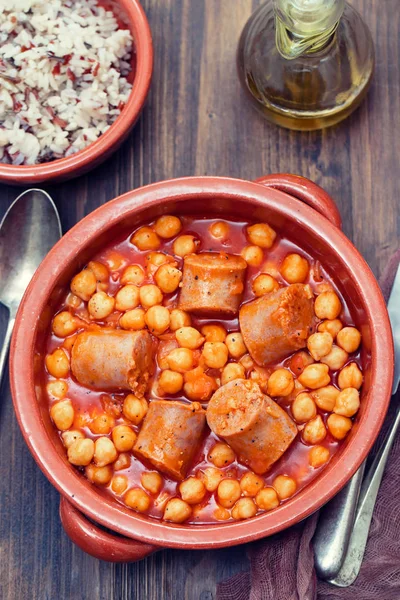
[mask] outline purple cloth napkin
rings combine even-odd
[[[348,588],[338,588],[316,578],[312,539],[318,520],[318,512],[298,525],[271,537],[248,545],[247,552],[250,562],[250,571],[241,573],[218,585],[217,600],[400,600],[400,436],[398,436],[392,449],[378,497],[371,526],[369,539],[360,573],[354,584]],[[387,301],[400,259],[400,248],[391,259],[380,281],[381,288]],[[374,447],[378,447],[390,422],[390,413]]]

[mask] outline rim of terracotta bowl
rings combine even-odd
[[[56,178],[68,178],[74,176],[75,172],[87,172],[91,167],[91,162],[95,166],[100,163],[104,156],[111,153],[114,147],[119,145],[128,133],[135,123],[145,102],[149,89],[153,68],[153,50],[151,30],[144,10],[138,0],[108,0],[108,4],[115,3],[122,6],[129,21],[129,28],[133,36],[136,59],[136,69],[132,88],[125,106],[119,116],[106,132],[85,148],[68,157],[35,165],[8,165],[0,162],[0,181],[15,184],[46,182]]]
[[[24,437],[37,463],[52,484],[77,508],[98,523],[128,537],[160,546],[186,548],[217,548],[250,541],[270,535],[297,523],[318,509],[342,488],[366,457],[382,425],[391,394],[393,371],[393,351],[390,325],[384,300],[375,278],[367,264],[345,235],[314,210],[284,193],[252,182],[222,177],[194,177],[166,181],[137,189],[121,196],[95,210],[67,232],[45,259],[37,271],[25,294],[18,313],[11,346],[10,365],[10,379],[15,410]],[[42,421],[34,388],[33,357],[37,323],[57,280],[70,262],[98,236],[124,220],[128,215],[161,205],[165,212],[170,202],[175,204],[175,213],[179,214],[179,203],[187,202],[195,196],[207,202],[216,197],[234,202],[245,201],[252,207],[266,207],[284,218],[292,220],[306,231],[312,231],[332,254],[338,255],[355,282],[363,303],[371,330],[371,387],[373,398],[367,404],[357,430],[346,445],[331,469],[329,464],[320,475],[289,501],[273,511],[242,522],[201,525],[172,525],[134,513],[111,498],[106,498],[70,466],[57,450]]]

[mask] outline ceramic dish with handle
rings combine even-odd
[[[377,283],[368,266],[340,229],[340,216],[332,199],[319,187],[303,177],[279,174],[267,176],[254,182],[217,177],[201,177],[170,180],[132,191],[97,209],[68,232],[49,254],[36,273],[25,295],[18,314],[11,350],[10,367],[11,384],[15,409],[25,439],[37,463],[62,496],[60,510],[62,522],[71,539],[87,552],[103,560],[122,561],[137,560],[163,547],[194,549],[223,547],[255,540],[275,533],[298,522],[319,508],[343,487],[367,455],[381,427],[390,397],[393,372],[393,351],[390,326],[384,301]],[[245,521],[197,525],[167,523],[131,511],[94,486],[68,463],[64,448],[49,416],[47,400],[37,378],[43,361],[42,332],[48,328],[55,299],[65,290],[74,274],[88,262],[98,250],[123,231],[132,230],[164,214],[189,215],[204,214],[208,217],[265,221],[323,264],[349,308],[363,339],[362,360],[364,375],[361,406],[352,429],[345,442],[320,474],[295,496],[274,510]],[[94,522],[108,528],[107,533]]]
[[[118,24],[130,30],[133,40],[133,49],[131,61],[132,70],[129,76],[133,78],[133,82],[129,97],[121,113],[107,131],[83,149],[66,157],[39,164],[29,165],[16,165],[0,163],[0,181],[17,185],[36,184],[40,182],[55,182],[64,181],[83,174],[102,163],[115,152],[127,137],[137,120],[147,97],[153,69],[153,52],[151,31],[144,10],[138,0],[100,0],[99,5],[112,11],[117,20]]]

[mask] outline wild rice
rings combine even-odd
[[[132,38],[129,30],[120,29],[113,14],[98,5],[96,0],[0,0],[0,162],[17,165],[41,163],[68,156],[86,147],[106,131],[119,115],[129,96],[132,86],[127,79],[131,68]]]

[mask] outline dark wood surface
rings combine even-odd
[[[191,175],[225,175],[251,180],[266,173],[290,172],[309,177],[325,188],[338,202],[345,230],[378,276],[399,243],[400,178],[399,173],[400,141],[400,8],[398,0],[352,0],[370,26],[376,46],[376,72],[370,93],[361,108],[347,121],[333,129],[311,133],[290,132],[268,124],[254,111],[241,91],[235,69],[236,44],[245,21],[260,2],[255,0],[144,0],[144,6],[153,32],[155,52],[154,77],[148,102],[134,131],[127,142],[106,164],[83,177],[56,187],[47,187],[57,204],[65,231],[85,215],[103,203],[133,188],[168,178]],[[97,561],[73,546],[63,531],[58,516],[59,496],[36,466],[24,443],[13,413],[7,377],[2,386],[0,408],[0,594],[1,600],[137,599],[210,600],[215,599],[217,582],[247,567],[245,547],[214,551],[164,551],[137,564],[114,565]],[[0,217],[21,189],[0,185]],[[5,314],[2,310],[0,324],[4,324]]]

